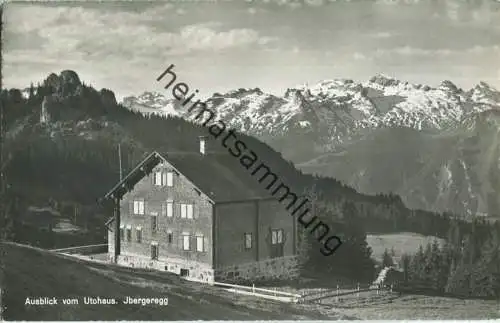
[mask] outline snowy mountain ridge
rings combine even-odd
[[[487,84],[482,82],[468,91],[460,89],[450,81],[444,81],[437,87],[399,81],[384,75],[378,75],[363,83],[358,83],[348,79],[326,80],[313,85],[301,85],[287,90],[282,97],[262,92],[259,88],[233,90],[224,94],[214,93],[207,101],[208,106],[217,112],[217,117],[239,130],[254,135],[283,135],[294,129],[313,130],[328,136],[330,140],[337,141],[359,129],[365,128],[402,126],[419,130],[424,129],[441,129],[458,124],[469,115],[492,109],[500,109],[500,92]],[[196,114],[191,114],[173,98],[169,98],[160,93],[146,92],[136,97],[126,97],[122,103],[129,108],[143,112],[177,116],[192,120]]]

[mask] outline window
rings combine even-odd
[[[163,178],[163,172],[159,171],[156,171],[154,175],[154,185],[157,186],[162,186],[164,185]]]
[[[151,230],[154,234],[158,229],[158,218],[156,213],[152,213],[151,216]]]
[[[145,209],[145,201],[143,200],[135,200],[133,203],[133,214],[140,215],[144,215]]]
[[[159,251],[158,250],[158,244],[156,243],[152,243],[151,246],[151,259],[153,260],[157,260],[158,258]]]
[[[173,217],[173,201],[167,201],[166,208],[166,216],[169,217]]]
[[[123,241],[124,241],[124,227],[122,224],[120,227],[120,240]]]
[[[181,206],[181,218],[184,218],[193,219],[194,212],[193,209],[193,204],[186,204],[182,203]]]
[[[141,227],[137,227],[136,230],[136,239],[137,243],[141,243],[142,241],[142,229]]]
[[[173,172],[167,172],[166,175],[166,184],[168,187],[172,187],[173,185]]]
[[[167,234],[167,241],[170,245],[173,241],[173,233],[170,231],[168,231]]]
[[[250,233],[245,233],[244,236],[245,249],[251,249],[252,247],[252,234]]]
[[[127,226],[126,233],[126,238],[127,242],[131,242],[132,238],[132,231],[131,226]]]
[[[183,250],[190,250],[190,237],[188,233],[184,233],[183,232],[182,237]]]
[[[204,250],[204,239],[203,235],[199,235],[196,237],[197,251],[199,252],[203,252]]]
[[[283,230],[281,229],[277,231],[277,244],[282,244],[283,242]]]
[[[272,230],[272,234],[271,241],[273,245],[276,244],[283,244],[283,239],[284,233],[283,229],[280,229],[276,230]]]

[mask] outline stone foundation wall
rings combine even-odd
[[[299,276],[298,263],[297,255],[277,258],[269,259],[263,261],[247,263],[238,265],[221,268],[215,270],[215,280],[219,282],[239,282],[246,281],[269,280],[285,280],[295,278]]]
[[[172,258],[161,258],[158,260],[153,260],[147,257],[123,254],[118,257],[117,265],[134,268],[143,268],[169,272],[181,275],[181,269],[185,269],[189,271],[187,277],[201,282],[214,283],[214,270],[209,265],[195,262]],[[113,254],[109,254],[111,262],[114,258]]]

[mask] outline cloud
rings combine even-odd
[[[377,49],[375,52],[375,56],[382,57],[380,56],[391,55],[409,56],[432,57],[446,57],[446,56],[463,54],[467,55],[476,54],[491,54],[500,53],[500,46],[497,45],[493,46],[482,46],[476,45],[470,48],[458,49],[453,50],[444,48],[432,49],[426,49],[408,46],[399,47],[388,49]]]
[[[305,3],[311,6],[322,6],[324,4],[324,0],[305,0]]]
[[[370,34],[369,36],[373,38],[377,38],[380,39],[385,38],[389,38],[394,36],[394,34],[389,32],[378,32],[376,33]]]
[[[186,10],[185,10],[181,8],[180,8],[176,10],[176,14],[180,15],[184,15],[186,14]]]
[[[354,59],[359,61],[362,60],[370,60],[370,58],[363,54],[359,52],[355,52],[353,55],[353,57]]]
[[[141,54],[147,55],[184,54],[200,51],[216,51],[242,48],[250,46],[264,46],[272,42],[274,38],[263,36],[257,31],[247,28],[238,28],[223,30],[222,24],[217,22],[186,25],[181,27],[176,31],[169,31],[152,25],[151,21],[158,17],[158,12],[151,9],[138,13],[134,13],[122,11],[106,11],[76,7],[51,8],[40,6],[27,6],[10,11],[5,26],[10,35],[14,38],[21,35],[33,34],[43,39],[42,49],[48,56],[62,58],[79,54],[89,55],[94,57],[108,55],[116,57],[135,57]],[[175,12],[170,4],[156,8],[161,12]],[[15,53],[7,48],[5,53],[6,63]],[[30,16],[30,20],[21,18]]]
[[[173,45],[177,45],[179,48],[184,47],[187,51],[196,50],[220,50],[237,47],[241,47],[253,44],[264,45],[272,41],[274,38],[266,37],[261,37],[258,32],[252,29],[234,29],[227,31],[218,32],[204,25],[191,25],[182,28],[180,32],[181,33],[164,35],[165,39],[168,39]]]

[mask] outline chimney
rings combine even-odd
[[[207,140],[208,139],[207,136],[199,136],[199,150],[200,154],[204,155],[206,154],[206,150]]]

